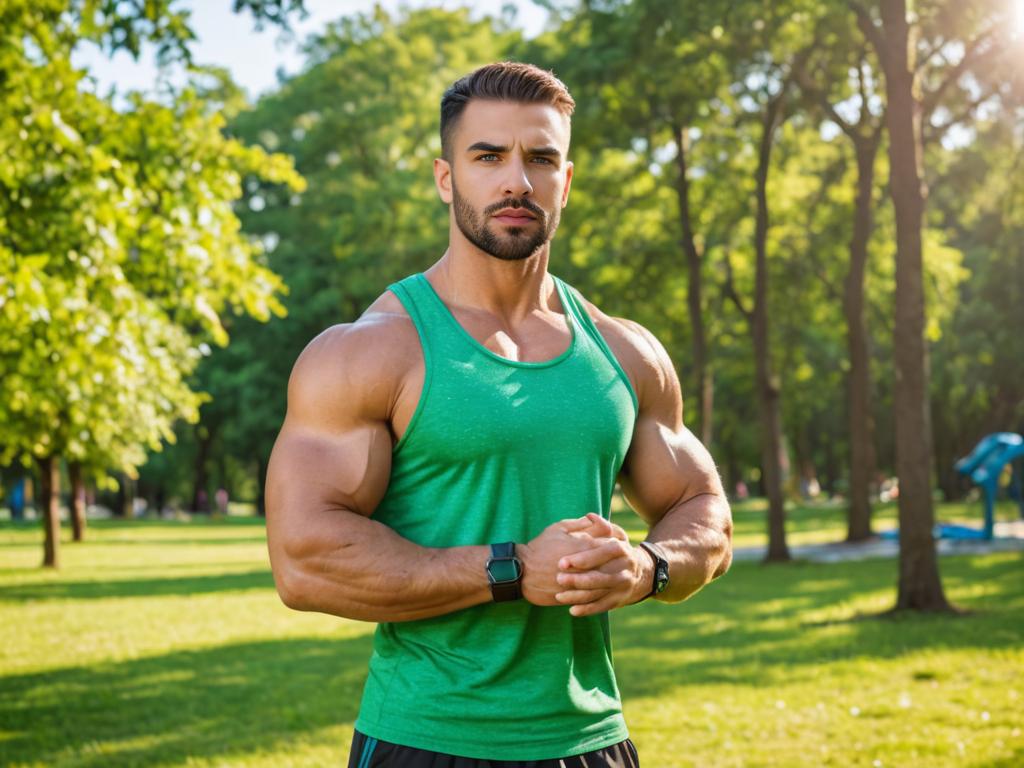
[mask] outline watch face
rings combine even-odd
[[[520,570],[519,561],[515,559],[496,559],[490,561],[487,567],[488,572],[493,583],[500,583],[515,582],[520,576]]]
[[[668,569],[659,563],[659,565],[656,570],[656,591],[659,593],[663,592],[667,586],[669,579]]]

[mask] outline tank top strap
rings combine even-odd
[[[432,290],[422,273],[416,273],[388,286],[388,290],[396,295],[408,312],[418,330],[422,330],[427,327],[431,328],[444,322],[442,310],[433,299]]]
[[[388,286],[388,288],[401,302],[412,320],[420,338],[425,354],[429,354],[428,346],[437,346],[440,341],[437,336],[446,326],[443,309],[434,298],[432,290],[422,273],[416,273]]]
[[[552,275],[556,282],[563,300],[564,309],[571,315],[577,326],[617,372],[625,385],[632,400],[635,412],[639,413],[639,401],[629,378],[584,306],[582,297],[576,289],[556,276]]]

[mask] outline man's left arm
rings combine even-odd
[[[643,327],[628,321],[614,321],[624,324],[633,337],[630,353],[618,355],[633,379],[639,403],[639,411],[630,448],[619,476],[620,484],[628,503],[649,525],[647,540],[659,545],[669,562],[669,587],[655,598],[665,602],[681,602],[727,571],[732,559],[732,518],[721,482],[709,452],[683,424],[681,388],[673,366],[661,343]],[[631,545],[623,529],[592,514],[592,535],[605,537],[605,546],[561,559],[559,582],[567,590],[558,597],[577,616],[589,615],[636,602],[650,593],[654,575],[654,560],[646,550]]]

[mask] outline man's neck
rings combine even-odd
[[[501,318],[512,325],[536,310],[553,308],[554,295],[553,284],[548,278],[548,266],[550,243],[546,243],[528,258],[517,260],[503,260],[482,251],[463,238],[453,237],[448,250],[426,273],[436,290],[451,307],[487,312]]]

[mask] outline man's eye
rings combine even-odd
[[[543,164],[552,164],[552,162],[549,158],[542,156],[535,156],[532,161]]]
[[[481,155],[476,159],[486,161],[492,161],[498,159],[498,155],[493,153],[489,153]]]

